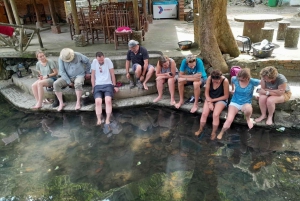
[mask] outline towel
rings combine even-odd
[[[13,36],[14,28],[9,26],[1,26],[0,24],[0,34],[3,34],[8,36],[11,37]]]

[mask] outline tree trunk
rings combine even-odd
[[[228,72],[228,67],[222,55],[223,54],[230,54],[230,56],[235,57],[239,56],[240,52],[237,45],[228,22],[226,13],[227,9],[227,0],[198,0],[199,21],[200,31],[199,29],[200,37],[200,42],[199,46],[201,50],[201,54],[205,62],[209,63],[215,69],[219,69],[223,72]]]

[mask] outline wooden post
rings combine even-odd
[[[78,21],[77,11],[76,4],[75,0],[70,0],[71,10],[73,20],[75,31],[75,35],[79,35],[80,33]]]
[[[16,24],[19,25],[21,25],[20,20],[18,13],[17,6],[16,8],[15,0],[10,0],[11,5],[12,9]]]
[[[135,26],[135,30],[139,30],[141,29],[139,19],[139,11],[138,4],[138,0],[132,0],[133,2],[133,6],[134,18]]]
[[[33,6],[35,11],[37,23],[36,21],[36,27],[38,28],[42,28],[43,26],[42,22],[41,21],[39,12],[37,8],[36,1],[37,0],[32,0]]]
[[[53,0],[48,0],[50,12],[52,20],[53,26],[52,24],[51,29],[52,33],[56,33],[57,34],[61,33],[61,31],[60,26],[56,24],[55,14],[54,10],[55,12],[54,3],[53,5]]]
[[[10,4],[9,4],[8,0],[2,0],[4,1],[5,9],[6,7],[6,12],[9,22],[9,24],[14,24],[13,18],[11,12]]]
[[[277,40],[284,40],[285,34],[288,26],[290,26],[290,22],[286,21],[279,21],[277,34]]]
[[[143,14],[145,18],[146,20],[147,18],[147,5],[146,0],[142,0],[142,4]]]
[[[287,29],[285,36],[285,42],[284,46],[287,47],[293,48],[297,48],[299,38],[300,26],[288,26]]]
[[[269,41],[270,42],[274,41],[273,40],[274,28],[265,27],[261,29],[261,41],[265,39]]]

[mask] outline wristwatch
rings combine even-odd
[[[269,96],[270,94],[270,92],[268,91],[266,91],[266,96]]]
[[[49,78],[49,74],[47,74],[47,78]]]

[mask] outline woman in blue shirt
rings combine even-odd
[[[222,139],[222,137],[224,133],[231,125],[235,117],[239,110],[243,112],[249,128],[250,130],[253,126],[253,122],[250,118],[252,114],[253,109],[251,104],[253,95],[254,88],[260,84],[260,80],[258,79],[251,78],[250,73],[250,69],[246,68],[240,70],[237,76],[232,77],[231,81],[234,85],[236,90],[232,91],[233,95],[233,96],[229,105],[228,111],[228,115],[226,120],[221,131],[217,137],[218,139]]]

